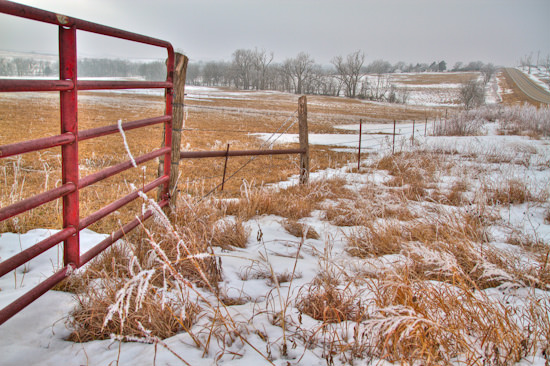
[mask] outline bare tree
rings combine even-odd
[[[232,63],[234,74],[234,81],[237,88],[241,88],[246,90],[250,89],[251,79],[252,66],[254,62],[254,58],[253,51],[245,49],[237,49],[233,54],[233,58]]]
[[[335,66],[338,78],[341,80],[345,87],[345,95],[348,97],[355,98],[357,93],[357,88],[359,80],[361,76],[361,70],[366,56],[359,50],[349,55],[347,55],[345,62],[342,56],[337,56],[330,62]]]
[[[483,77],[484,84],[487,84],[495,73],[497,69],[496,68],[492,63],[489,63],[485,65],[480,70]]]
[[[479,106],[483,104],[485,100],[484,86],[480,83],[472,79],[470,82],[464,83],[460,89],[460,98],[466,110],[468,110]]]
[[[300,51],[296,58],[288,59],[283,63],[283,72],[287,74],[291,79],[294,85],[294,89],[296,94],[302,94],[304,85],[311,76],[313,70],[314,62],[310,55]]]
[[[255,49],[252,54],[253,56],[253,61],[254,68],[257,74],[255,82],[256,89],[265,90],[266,88],[269,66],[272,61],[274,56],[273,52],[268,53],[264,50],[259,51],[258,49]]]
[[[523,67],[527,67],[528,69],[528,73],[531,74],[531,70],[533,54],[531,52],[529,55],[525,55],[520,61],[521,66]]]

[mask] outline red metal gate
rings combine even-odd
[[[79,268],[135,227],[151,216],[150,210],[127,224],[84,254],[80,255],[79,238],[80,231],[138,197],[140,191],[146,192],[162,185],[161,206],[167,206],[169,197],[168,185],[171,162],[173,76],[174,72],[174,50],[169,42],[85,21],[3,0],[0,0],[0,13],[21,17],[58,26],[59,30],[59,80],[12,80],[0,79],[0,92],[47,91],[60,91],[61,131],[59,135],[0,146],[0,158],[60,146],[62,159],[62,186],[0,209],[0,221],[2,221],[56,199],[63,199],[63,229],[57,233],[14,256],[0,263],[0,276],[5,275],[40,254],[64,241],[64,267],[34,288],[0,311],[0,325],[35,300],[62,280],[74,269]],[[136,191],[108,205],[82,220],[79,212],[79,190],[128,169],[134,167],[130,160],[82,178],[79,175],[78,142],[119,132],[118,125],[114,125],[78,131],[77,96],[79,90],[131,89],[149,89],[153,88],[165,89],[166,115],[121,124],[124,131],[161,123],[165,124],[164,147],[134,159],[138,165],[164,155],[164,168],[163,175]],[[164,48],[168,51],[167,77],[165,82],[92,81],[78,81],[77,74],[76,30],[89,32]]]

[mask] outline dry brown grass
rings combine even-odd
[[[319,239],[320,237],[316,230],[310,226],[302,223],[300,223],[295,220],[286,219],[282,221],[282,225],[285,230],[292,235],[302,239],[305,236],[306,239]]]
[[[400,254],[404,242],[403,235],[404,226],[397,222],[384,222],[386,223],[375,225],[370,222],[347,237],[348,251],[351,255],[363,258],[374,256],[379,256],[391,254]]]
[[[212,242],[213,246],[218,246],[224,249],[231,249],[232,247],[241,248],[245,248],[250,234],[250,229],[245,227],[242,220],[238,219],[234,222],[224,221],[215,225],[213,233]]]
[[[347,191],[343,186],[345,182],[342,178],[332,178],[325,180],[320,180],[312,181],[304,185],[294,185],[284,189],[277,190],[264,187],[251,189],[247,186],[243,187],[240,199],[220,203],[221,207],[224,212],[229,215],[234,215],[244,220],[247,220],[257,215],[272,214],[287,218],[293,220],[297,220],[309,216],[319,203],[328,198],[333,198],[342,193]]]
[[[388,276],[384,279],[370,282],[370,288],[374,294],[374,307],[368,314],[365,330],[370,336],[364,340],[370,345],[373,355],[391,362],[419,362],[426,365],[450,364],[456,356],[468,363],[476,364],[480,359],[491,364],[510,365],[519,361],[527,354],[530,343],[529,335],[515,322],[512,311],[504,305],[491,299],[457,279],[454,286],[413,280],[405,274]]]
[[[360,321],[363,316],[360,300],[357,293],[355,293],[348,286],[344,287],[335,286],[332,282],[325,277],[319,281],[313,281],[304,287],[300,288],[300,292],[296,298],[296,307],[300,312],[320,321],[324,324],[337,323],[349,320]]]
[[[188,330],[195,321],[200,311],[200,307],[187,299],[176,300],[172,299],[162,299],[161,289],[149,288],[145,295],[144,300],[137,306],[135,292],[129,300],[130,312],[124,316],[113,316],[111,321],[105,322],[105,317],[116,302],[125,283],[125,279],[114,277],[104,276],[100,282],[96,282],[95,287],[90,285],[85,293],[77,294],[78,306],[71,314],[71,326],[74,330],[66,340],[77,342],[86,342],[95,340],[110,339],[113,334],[123,336],[124,340],[137,340],[145,338],[149,335],[162,339],[170,337],[179,332]]]
[[[461,206],[466,203],[466,199],[464,193],[468,191],[469,183],[464,180],[461,180],[454,182],[449,191],[445,196],[446,202],[451,205],[457,206]]]
[[[548,196],[547,192],[543,190],[533,194],[525,182],[516,178],[511,178],[502,182],[494,183],[486,183],[483,188],[488,203],[495,205],[521,204],[529,201],[538,202],[545,202]]]

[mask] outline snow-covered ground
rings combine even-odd
[[[522,67],[518,68],[521,71],[537,84],[550,93],[550,75],[547,69],[543,67],[531,67],[530,73],[528,67]]]
[[[232,317],[247,334],[247,344],[237,339],[225,345],[225,354],[220,354],[222,347],[214,344],[208,352],[196,347],[188,333],[182,333],[164,340],[165,346],[136,342],[120,343],[114,340],[73,343],[65,340],[71,332],[66,322],[77,303],[72,294],[50,291],[0,327],[0,365],[167,365],[182,364],[181,357],[190,365],[326,365],[328,361],[321,346],[296,342],[289,346],[288,355],[283,357],[281,349],[271,346],[279,344],[285,333],[273,318],[279,303],[294,298],[299,290],[328,268],[324,258],[330,258],[331,266],[343,268],[358,266],[366,270],[372,263],[351,256],[346,250],[346,236],[355,228],[334,226],[318,211],[314,211],[312,215],[300,221],[319,232],[319,239],[305,239],[301,247],[301,239],[290,235],[282,226],[283,218],[271,215],[257,216],[244,224],[251,231],[246,248],[229,251],[217,248],[215,254],[223,259],[223,280],[220,285],[229,297],[244,297],[251,300],[244,304],[227,307]],[[547,139],[532,140],[527,137],[498,135],[496,124],[486,124],[483,136],[443,137],[429,136],[433,126],[420,123],[414,127],[415,143],[412,143],[413,125],[409,123],[397,125],[396,151],[441,151],[454,160],[455,169],[439,173],[439,188],[449,187],[449,183],[467,176],[474,186],[483,181],[498,181],[506,177],[516,177],[535,190],[548,191],[550,186],[550,146]],[[550,208],[548,202],[534,204],[526,203],[494,208],[502,220],[490,228],[492,246],[509,247],[505,242],[506,234],[515,230],[535,237],[546,243],[550,242],[550,226],[544,215]],[[10,274],[0,278],[0,307],[5,306],[59,268],[62,252],[56,246]],[[338,177],[344,179],[347,188],[358,191],[370,184],[380,184],[388,180],[388,172],[376,170],[351,172],[351,165],[312,173],[312,180]],[[390,151],[393,126],[382,124],[363,124],[362,147],[373,154],[364,161],[364,166]],[[51,234],[52,230],[38,229],[22,234],[8,233],[0,234],[0,260],[4,260]],[[309,143],[352,149],[358,146],[358,136],[351,134],[311,134]],[[278,295],[272,284],[264,278],[244,278],[243,273],[252,273],[259,269],[270,269],[279,273],[297,273],[291,285],[282,284]],[[190,98],[246,98],[246,93],[225,93],[214,88],[187,88]],[[286,314],[304,329],[319,329],[317,321],[299,313],[291,300]],[[85,230],[81,234],[81,253],[107,236]],[[549,364],[539,352],[522,359],[518,364],[540,366]],[[485,293],[511,301],[515,299],[508,291],[505,295],[497,289],[487,289]],[[492,163],[479,157],[493,156],[513,162],[509,164]],[[209,317],[204,317],[194,326],[198,332],[209,327]],[[285,134],[278,142],[297,142],[297,135]],[[397,256],[384,256],[379,262],[402,260]],[[345,125],[337,128],[358,131],[359,125]],[[280,187],[296,184],[297,176],[286,182],[281,182]],[[332,361],[337,365],[346,363],[336,354]],[[373,365],[390,365],[384,360],[371,360]],[[550,293],[538,290],[539,294],[549,297]]]

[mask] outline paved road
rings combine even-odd
[[[542,103],[550,104],[550,93],[534,82],[526,75],[522,72],[516,69],[512,68],[506,68],[505,71],[524,94],[533,99]]]

